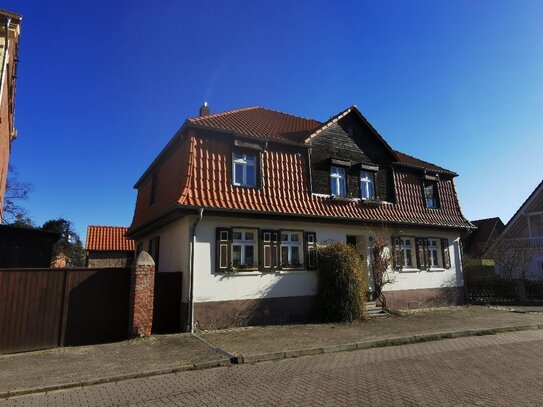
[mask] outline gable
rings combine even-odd
[[[507,224],[503,233],[506,238],[523,237],[529,237],[529,227],[527,217],[527,215],[536,215],[531,218],[531,228],[535,226],[534,230],[541,231],[543,231],[543,180],[542,182],[536,187],[532,193],[520,207]]]

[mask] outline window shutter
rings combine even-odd
[[[231,266],[231,258],[232,230],[229,228],[216,228],[216,272],[226,272],[230,270]]]
[[[415,238],[416,246],[416,255],[418,268],[421,270],[427,270],[429,265],[428,250],[428,240],[424,238]]]
[[[261,249],[261,263],[263,271],[272,271],[277,268],[278,236],[278,230],[261,230],[261,237],[260,241]]]
[[[451,268],[451,264],[449,248],[449,243],[448,239],[441,239],[441,246],[443,262],[443,265],[445,269],[449,269]]]
[[[399,236],[392,236],[392,248],[393,254],[392,252],[393,268],[396,270],[401,270],[402,268],[401,255],[401,240]]]
[[[315,270],[316,268],[317,257],[316,254],[316,232],[305,232],[304,237],[305,244],[306,264],[306,270]]]

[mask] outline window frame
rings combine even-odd
[[[231,246],[230,251],[231,265],[232,269],[239,270],[258,270],[259,268],[259,229],[255,228],[237,227],[232,227],[231,232]],[[253,248],[253,262],[250,264],[246,264],[246,248],[250,246]],[[234,264],[234,249],[237,245],[240,247],[240,262],[238,265]],[[253,233],[253,239],[249,240],[245,239],[246,233]],[[241,239],[234,239],[234,233],[241,233]]]
[[[375,181],[375,172],[362,169],[359,173],[359,177],[360,191],[361,200],[367,201],[376,200]],[[369,179],[363,181],[362,174],[369,176]],[[364,197],[364,192],[366,189],[368,193],[368,196]],[[371,195],[369,190],[371,185]],[[365,187],[367,188],[363,188],[363,184]]]
[[[234,149],[232,153],[232,185],[237,187],[250,188],[258,188],[259,182],[259,170],[258,172],[259,164],[259,155],[257,152]],[[241,183],[236,181],[236,165],[242,165],[242,179]],[[251,166],[253,168],[254,176],[254,185],[247,183],[248,174],[248,170]],[[247,158],[249,156],[254,157],[254,162],[250,162]],[[241,158],[236,158],[236,155],[243,157]]]
[[[416,259],[416,252],[415,254],[416,247],[415,240],[416,240],[414,236],[408,236],[402,235],[399,236],[400,242],[400,254],[399,252],[401,270],[419,270],[418,265]],[[407,250],[411,251],[410,252],[409,259],[410,265],[406,264],[408,259],[407,254]],[[411,244],[408,245],[403,242],[407,241]]]
[[[281,269],[302,269],[305,267],[304,254],[304,232],[299,230],[279,230],[279,260]],[[292,262],[292,248],[297,246],[298,252],[298,263],[294,264]],[[283,251],[284,247],[287,251],[287,263],[283,263]],[[293,235],[298,235],[298,240],[293,242],[292,237]],[[283,240],[283,236],[285,233],[288,237],[287,240]]]
[[[428,243],[427,247],[428,259],[428,270],[437,269],[444,269],[442,254],[442,247],[441,238],[429,237],[427,239]],[[434,260],[431,253],[435,251],[435,253],[437,264],[433,264]],[[435,244],[431,243],[435,241]]]
[[[347,172],[345,167],[335,165],[331,165],[329,170],[330,184],[330,195],[337,197],[347,197],[348,192],[347,189]],[[334,194],[334,183],[339,193],[341,189],[341,180],[343,183],[343,188],[344,194]],[[340,170],[343,174],[339,174]],[[338,170],[335,173],[334,170]]]
[[[425,206],[430,209],[440,209],[440,202],[438,188],[438,180],[423,179],[423,198]],[[432,187],[432,198],[427,198],[427,189]],[[430,199],[432,203],[430,205]]]

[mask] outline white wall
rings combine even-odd
[[[209,216],[204,212],[203,219],[198,227],[195,251],[195,283],[194,290],[195,302],[247,299],[267,297],[277,297],[315,295],[317,291],[317,275],[315,271],[267,272],[215,273],[215,243],[217,227],[253,227],[271,229],[299,229],[316,232],[318,244],[328,241],[338,241],[345,242],[347,235],[369,236],[376,233],[383,233],[382,229],[374,227],[321,224],[306,222],[295,222],[225,218]],[[390,290],[398,290],[463,286],[458,233],[447,231],[432,231],[417,229],[398,229],[388,228],[387,235],[397,233],[413,236],[448,238],[450,245],[451,269],[436,271],[412,271],[392,272],[396,281],[385,289]]]

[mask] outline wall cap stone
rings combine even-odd
[[[137,257],[135,265],[138,266],[155,266],[155,263],[153,259],[150,254],[145,251],[142,251]]]

